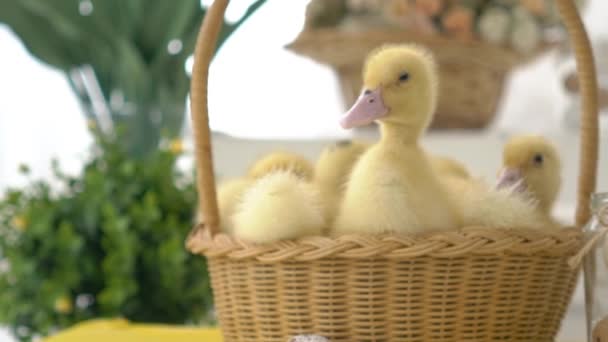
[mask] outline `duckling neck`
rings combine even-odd
[[[381,135],[381,142],[391,144],[417,145],[421,135],[421,129],[412,125],[404,124],[388,123],[384,123],[380,125]]]

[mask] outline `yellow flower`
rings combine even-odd
[[[62,314],[67,314],[72,312],[73,310],[73,306],[72,302],[70,298],[66,296],[59,298],[55,301],[54,306],[55,311]]]
[[[170,142],[169,146],[169,150],[174,154],[180,154],[184,152],[184,145],[182,140],[180,139],[174,139]]]
[[[87,127],[90,129],[95,129],[97,126],[97,124],[95,120],[93,119],[88,119],[87,122]]]
[[[19,230],[23,231],[26,230],[28,222],[27,223],[27,219],[22,216],[14,216],[12,220],[12,225]]]

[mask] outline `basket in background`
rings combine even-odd
[[[362,67],[366,57],[372,50],[384,44],[410,42],[423,45],[432,51],[438,64],[440,77],[438,107],[430,128],[442,129],[459,128],[482,128],[491,123],[497,111],[507,76],[512,69],[531,60],[546,50],[549,46],[543,46],[533,53],[526,55],[511,49],[478,41],[464,42],[437,36],[428,36],[397,30],[376,30],[361,32],[348,32],[331,28],[305,30],[291,43],[287,46],[290,50],[333,68],[339,80],[344,103],[349,108],[360,94],[362,83]]]
[[[386,43],[410,42],[425,46],[433,52],[438,63],[440,75],[440,97],[432,128],[482,128],[489,124],[496,114],[507,76],[513,69],[533,59],[565,39],[560,25],[556,6],[550,1],[508,1],[492,0],[486,1],[448,0],[312,0],[307,7],[304,27],[298,37],[287,46],[290,50],[331,67],[338,77],[346,107],[351,107],[361,90],[361,71],[364,60],[371,50]],[[575,0],[579,6],[583,6],[584,0]]]

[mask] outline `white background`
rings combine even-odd
[[[343,109],[337,83],[330,69],[285,51],[282,47],[295,37],[301,28],[306,0],[270,1],[225,45],[211,71],[210,103],[212,128],[238,137],[310,140],[320,138],[334,138],[348,134],[337,127],[336,118]],[[25,181],[17,172],[18,164],[25,163],[31,166],[35,177],[49,177],[49,160],[56,156],[69,171],[77,172],[91,141],[77,103],[61,74],[41,64],[27,54],[22,45],[6,27],[0,25],[0,190],[10,186],[23,185]],[[498,132],[532,131],[552,135],[564,134],[563,115],[566,103],[559,86],[555,58],[548,56],[514,75],[510,81],[497,121],[487,133]],[[608,35],[608,0],[591,0],[585,16],[587,24],[593,36]],[[236,17],[246,6],[248,1],[234,0],[230,9],[229,18]],[[467,133],[458,133],[435,140],[435,144],[450,144],[449,139],[458,139]],[[580,328],[581,317],[579,312],[571,315],[569,326]],[[229,160],[220,160],[220,164],[230,165]],[[302,140],[298,146],[304,150],[306,145]],[[11,341],[8,337],[0,337],[0,341]],[[229,158],[238,158],[234,153]],[[471,161],[475,165],[483,162]],[[582,336],[577,333],[568,336]]]
[[[335,119],[343,109],[337,83],[330,69],[286,51],[283,46],[293,40],[301,28],[306,0],[294,0],[286,1],[270,0],[225,46],[211,71],[210,103],[212,127],[216,130],[243,137],[290,138],[313,139],[317,137],[333,137],[347,134],[338,128]],[[39,63],[29,56],[21,44],[5,26],[0,25],[0,190],[9,185],[22,184],[23,180],[16,172],[18,163],[28,163],[38,176],[47,176],[49,158],[57,156],[68,169],[76,170],[90,141],[79,107],[62,74]],[[514,75],[507,89],[504,102],[493,128],[504,131],[526,130],[550,134],[561,129],[564,101],[559,84],[555,58],[549,56]],[[608,1],[591,0],[586,12],[586,22],[593,35],[608,34],[608,22],[604,19],[608,10]],[[232,18],[239,15],[250,1],[233,0],[228,15]]]

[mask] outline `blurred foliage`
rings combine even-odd
[[[185,62],[192,54],[202,19],[206,12],[200,0],[0,0],[0,22],[6,23],[21,39],[28,50],[40,60],[64,71],[90,119],[100,120],[100,104],[113,122],[126,127],[129,132],[124,138],[130,153],[139,156],[155,150],[162,136],[178,137],[184,120],[186,96],[189,88],[189,80],[185,68]],[[266,1],[256,0],[240,19],[232,23],[225,22],[219,38],[218,48],[252,14]],[[84,66],[89,66],[94,72],[94,76],[82,72]],[[105,122],[98,122],[102,128]]]
[[[55,177],[51,182],[33,181],[25,189],[8,191],[0,203],[0,322],[11,327],[14,334],[22,341],[28,341],[34,336],[45,335],[83,320],[99,317],[123,317],[137,322],[196,323],[209,318],[212,301],[204,257],[190,255],[183,246],[193,222],[196,198],[192,175],[185,175],[175,170],[175,162],[182,146],[178,143],[167,144],[168,149],[159,149],[142,159],[131,159],[121,141],[122,136],[97,135],[98,142],[81,175],[74,177],[63,173],[57,163],[53,165]],[[30,171],[24,165],[20,170],[26,174]]]

